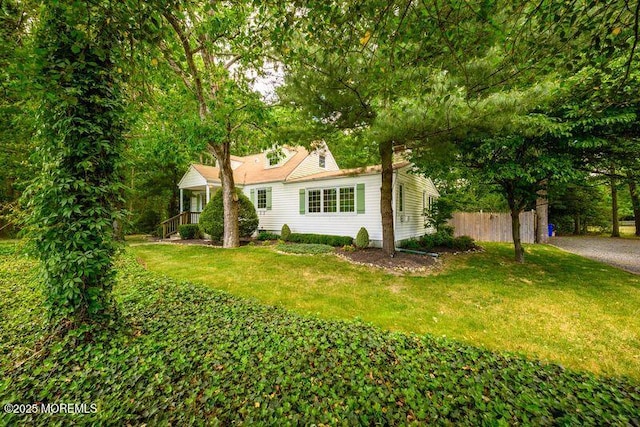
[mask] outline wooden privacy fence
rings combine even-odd
[[[448,222],[455,228],[454,235],[457,236],[467,235],[478,241],[491,242],[512,242],[513,240],[511,225],[511,217],[510,213],[459,212],[455,212],[452,219]],[[535,243],[535,234],[536,214],[534,210],[524,212],[520,214],[520,230],[521,238],[523,243]]]

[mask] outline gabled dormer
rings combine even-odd
[[[286,179],[294,179],[318,173],[330,171],[335,171],[340,170],[330,150],[324,142],[318,142],[312,146],[312,150],[308,155],[292,172]]]

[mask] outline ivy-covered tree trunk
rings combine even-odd
[[[89,321],[103,321],[115,315],[111,292],[114,279],[112,260],[115,248],[113,223],[120,218],[121,188],[119,167],[123,145],[123,105],[120,92],[120,72],[113,57],[121,40],[118,31],[111,22],[110,3],[58,2],[45,5],[38,34],[38,83],[42,89],[42,97],[39,148],[37,152],[41,173],[24,195],[29,214],[27,222],[36,254],[41,261],[47,306],[52,320],[68,326]]]
[[[390,257],[395,256],[395,243],[394,228],[392,198],[393,178],[393,145],[392,141],[384,141],[379,144],[379,151],[381,159],[381,166],[382,170],[380,206],[381,210],[382,228],[382,245],[384,253]]]
[[[634,215],[635,233],[636,236],[640,236],[640,194],[638,191],[637,184],[633,176],[629,175],[627,180],[630,193],[631,202]]]

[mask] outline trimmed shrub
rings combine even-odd
[[[404,249],[415,250],[422,250],[424,249],[418,240],[414,239],[410,239],[405,241],[401,242],[400,247]]]
[[[280,238],[285,241],[288,241],[292,233],[288,225],[286,224],[284,224],[281,229]]]
[[[202,237],[202,235],[198,224],[185,224],[179,226],[178,230],[180,235],[183,240],[197,239]]]
[[[280,236],[274,233],[266,232],[267,231],[263,231],[258,234],[257,239],[258,240],[262,241],[271,240],[277,240],[281,237]]]
[[[474,242],[474,239],[469,236],[461,236],[454,238],[452,242],[452,248],[457,250],[464,251],[470,250],[474,248],[476,246]]]
[[[205,233],[210,235],[212,240],[217,241],[221,241],[224,233],[224,224],[222,192],[220,189],[213,196],[202,212],[199,221],[200,229]],[[239,229],[240,237],[246,238],[251,236],[256,230],[259,223],[259,219],[253,204],[239,189],[235,189],[238,196],[238,203]]]
[[[308,234],[292,233],[289,237],[288,241],[295,243],[323,244],[332,246],[337,247],[341,246],[350,245],[353,243],[353,238],[349,236],[339,236],[316,234]]]
[[[369,244],[369,237],[368,232],[365,227],[361,227],[357,234],[355,241],[355,246],[360,249],[368,248]]]
[[[453,238],[448,230],[440,230],[435,233],[426,235],[422,237],[419,241],[421,246],[425,249],[430,250],[436,247],[442,247],[451,248],[453,243]]]
[[[278,244],[276,247],[277,250],[284,252],[296,254],[320,254],[334,252],[335,248],[331,246],[323,244],[315,244],[293,243],[287,243],[285,244]]]

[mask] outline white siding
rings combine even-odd
[[[294,179],[322,172],[340,170],[331,152],[327,149],[320,149],[312,152],[292,171],[288,178],[289,179]],[[325,155],[325,167],[321,168],[319,165],[319,155]]]
[[[179,188],[186,189],[206,186],[206,181],[204,177],[191,165],[186,174],[184,175],[179,183]]]
[[[438,197],[438,193],[431,180],[420,175],[408,173],[410,167],[406,167],[397,171],[394,177],[394,213],[395,237],[396,241],[400,241],[434,232],[433,228],[425,228],[425,223],[426,219],[423,213],[423,191],[426,191],[426,196]],[[404,212],[399,212],[398,189],[401,184],[403,186],[404,200]]]
[[[264,185],[248,185],[242,190],[249,198],[251,189],[263,188],[269,185],[272,189],[272,209],[258,211],[260,221],[259,228],[276,233],[280,233],[282,225],[286,223],[294,233],[310,233],[351,236],[355,237],[361,226],[366,228],[372,241],[379,245],[382,238],[380,209],[379,205],[380,183],[380,174],[355,177],[344,177],[332,179],[291,183],[275,183]],[[364,184],[365,198],[365,210],[363,214],[354,213],[336,213],[300,214],[299,205],[299,189],[306,189],[350,186],[354,186],[358,184]]]

